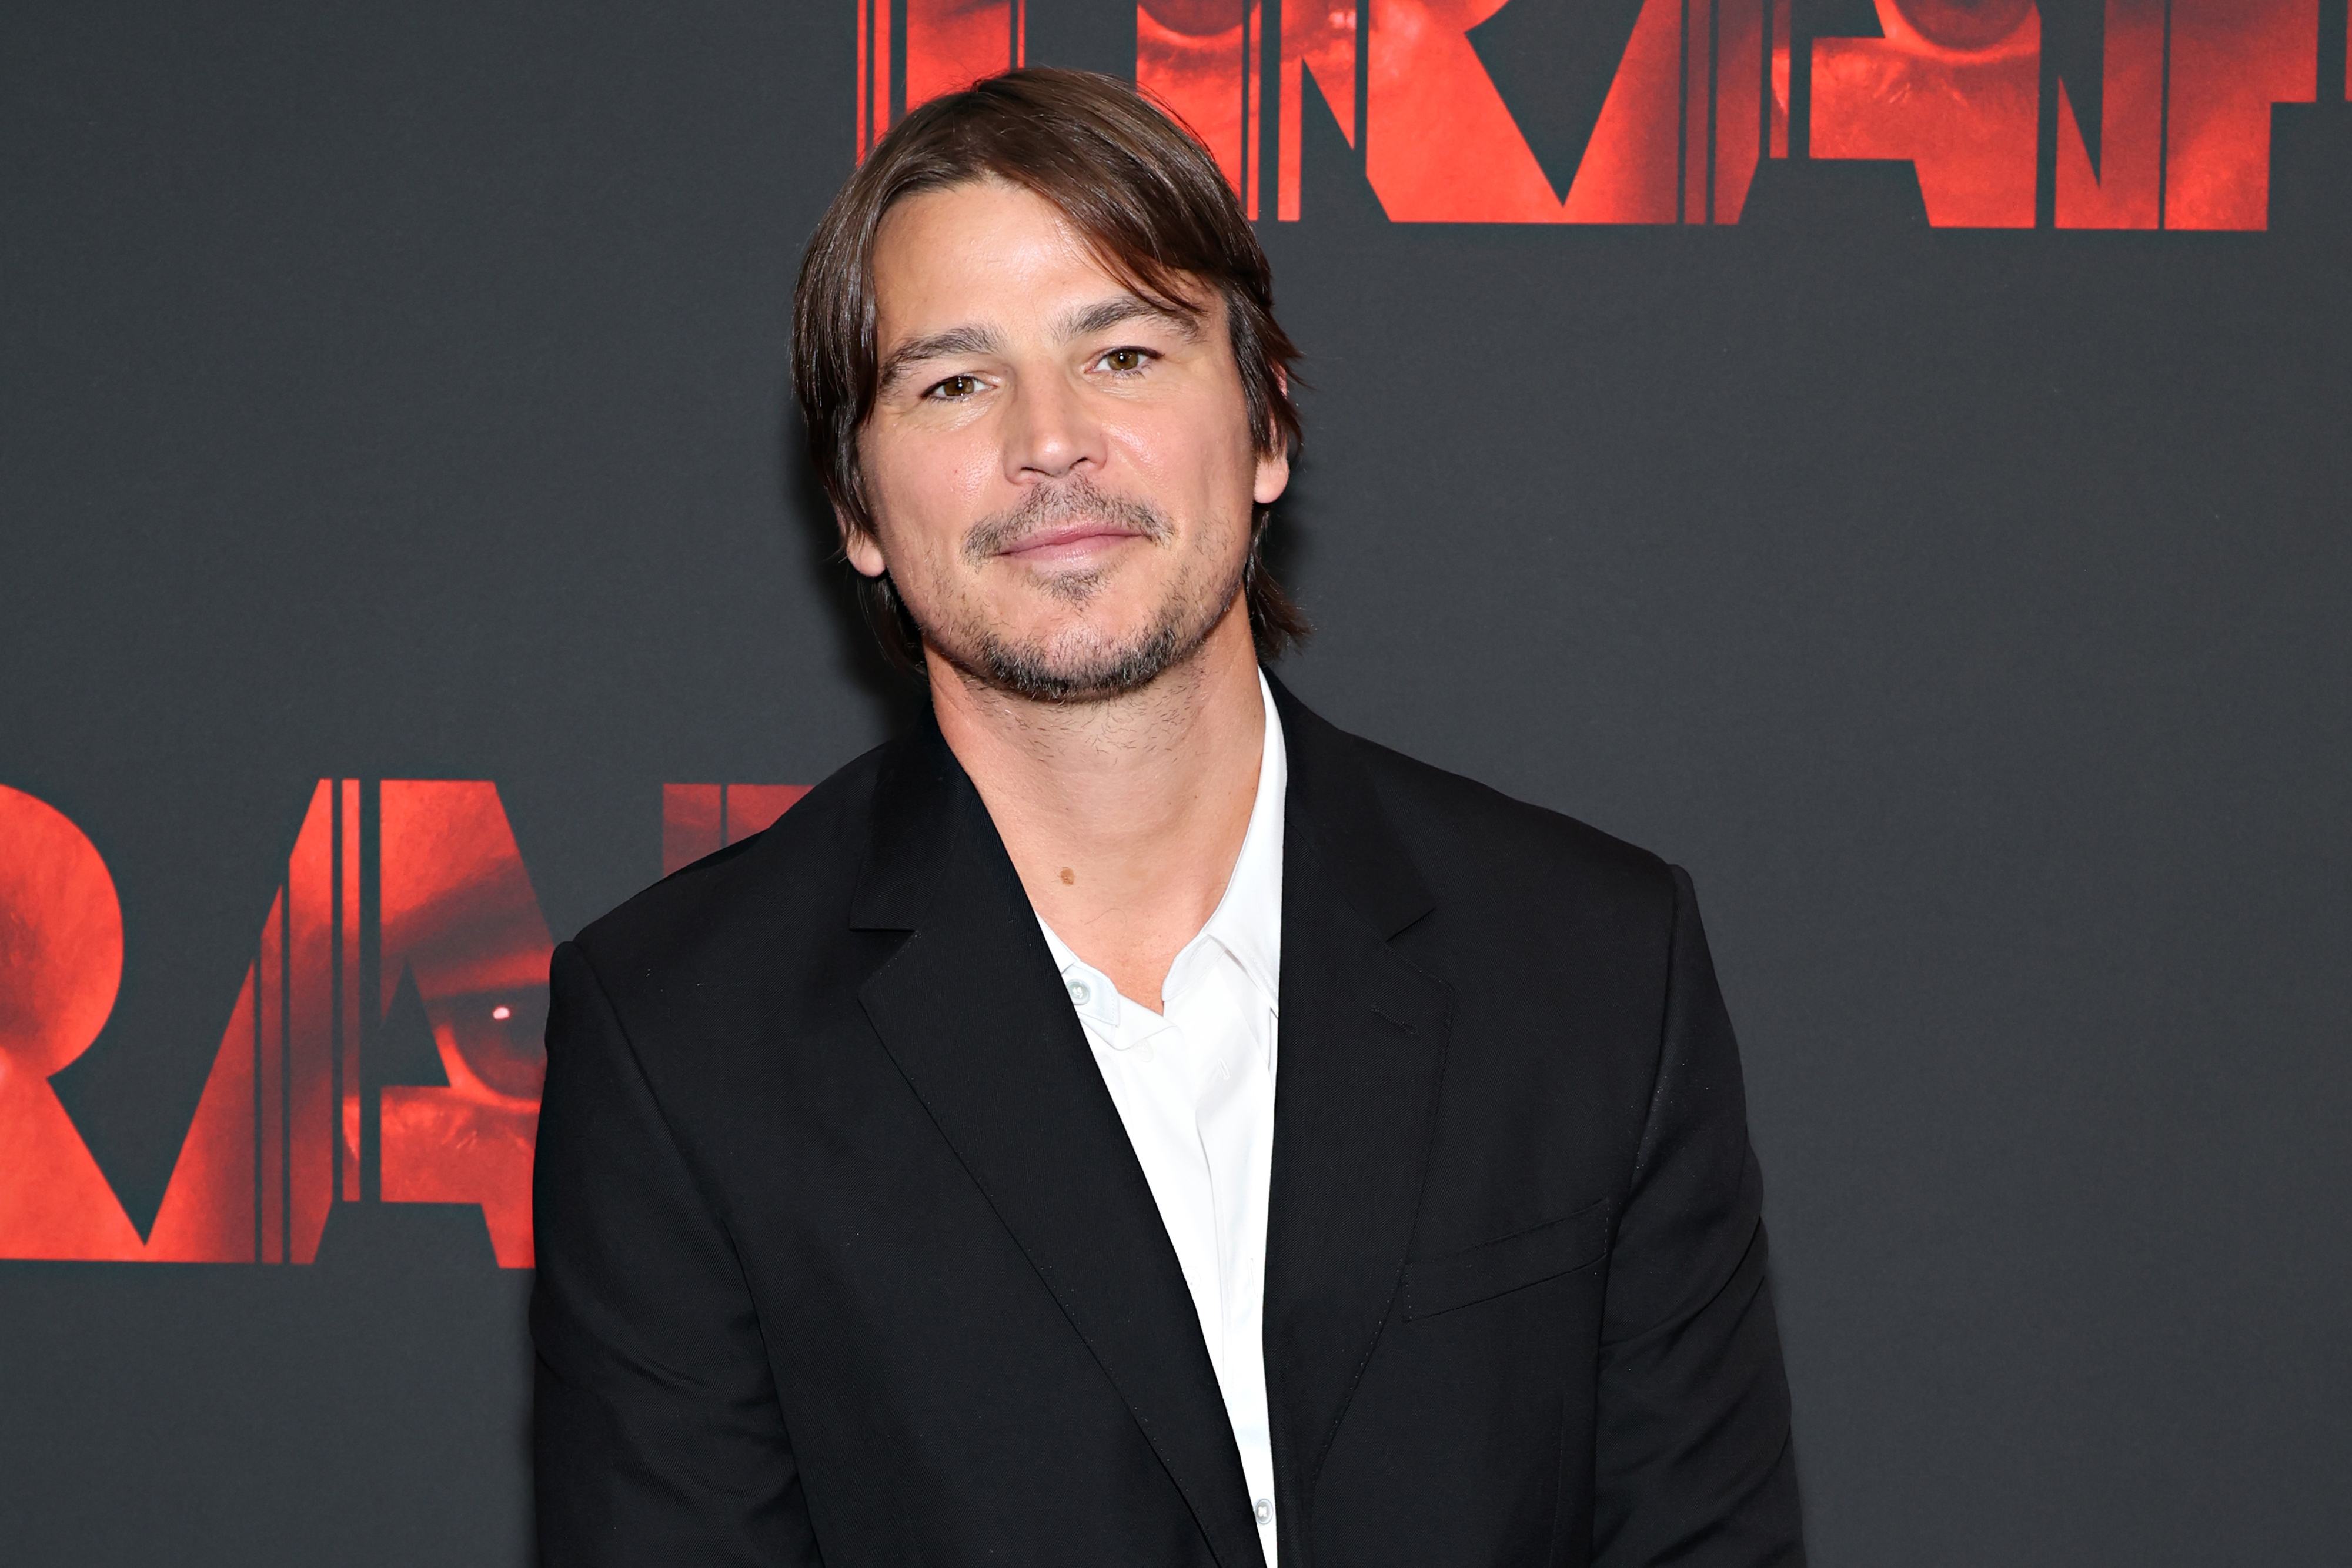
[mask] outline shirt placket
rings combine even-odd
[[[1263,1353],[1258,1333],[1264,1270],[1265,1197],[1258,1173],[1270,1166],[1270,1150],[1258,1146],[1271,1136],[1271,1087],[1254,1021],[1255,988],[1229,957],[1202,984],[1188,1010],[1201,1015],[1197,1038],[1220,1041],[1223,1048],[1214,1063],[1201,1063],[1198,1115],[1201,1141],[1211,1179],[1219,1266],[1217,1371],[1269,1562],[1275,1524],[1270,1442],[1265,1409]]]

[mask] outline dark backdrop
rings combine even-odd
[[[1934,232],[1808,196],[1775,223],[1718,228],[1390,225],[1331,124],[1309,118],[1301,222],[1261,225],[1312,386],[1278,559],[1320,630],[1283,676],[1339,724],[1649,846],[1694,871],[1749,1073],[1814,1559],[1824,1565],[2341,1563],[2351,1531],[2350,953],[2347,253],[2326,235]],[[70,815],[112,868],[127,926],[124,987],[105,1033],[55,1086],[134,1224],[152,1217],[312,783],[322,777],[497,779],[551,930],[562,936],[658,873],[662,781],[813,781],[888,733],[915,699],[858,643],[787,421],[786,303],[801,242],[854,156],[855,18],[803,4],[145,5],[16,2],[0,17],[0,780]],[[528,1552],[526,1271],[494,1268],[473,1211],[420,1207],[308,1268],[0,1261],[0,1557],[17,1563],[515,1563]]]

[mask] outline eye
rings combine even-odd
[[[1895,12],[1929,45],[1957,55],[1982,55],[2016,39],[2034,8],[2032,0],[1893,0]]]
[[[969,398],[982,390],[982,384],[975,376],[966,373],[960,373],[945,379],[926,391],[924,397],[947,401],[961,401]]]
[[[1152,356],[1146,350],[1131,347],[1124,347],[1112,350],[1104,354],[1097,363],[1117,374],[1131,374],[1144,369]]]

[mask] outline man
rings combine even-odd
[[[871,154],[821,224],[795,300],[795,372],[814,455],[876,622],[929,675],[933,722],[844,768],[768,831],[658,884],[558,951],[537,1172],[539,1535],[550,1563],[1780,1564],[1801,1562],[1787,1406],[1737,1059],[1686,878],[1642,851],[1333,730],[1259,669],[1301,625],[1256,554],[1297,434],[1265,257],[1210,157],[1126,87],[1076,72],[1021,71],[919,109]]]

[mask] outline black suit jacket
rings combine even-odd
[[[934,726],[844,768],[764,833],[667,879],[557,951],[536,1176],[537,1483],[541,1557],[551,1564],[1258,1564],[1263,1559],[1235,1446],[1187,1288],[1133,1152],[991,818]],[[1638,849],[1335,730],[1276,688],[1288,753],[1279,1055],[1264,1325],[1283,1568],[1482,1564],[1785,1564],[1801,1562],[1785,1390],[1738,1064],[1686,876]]]

